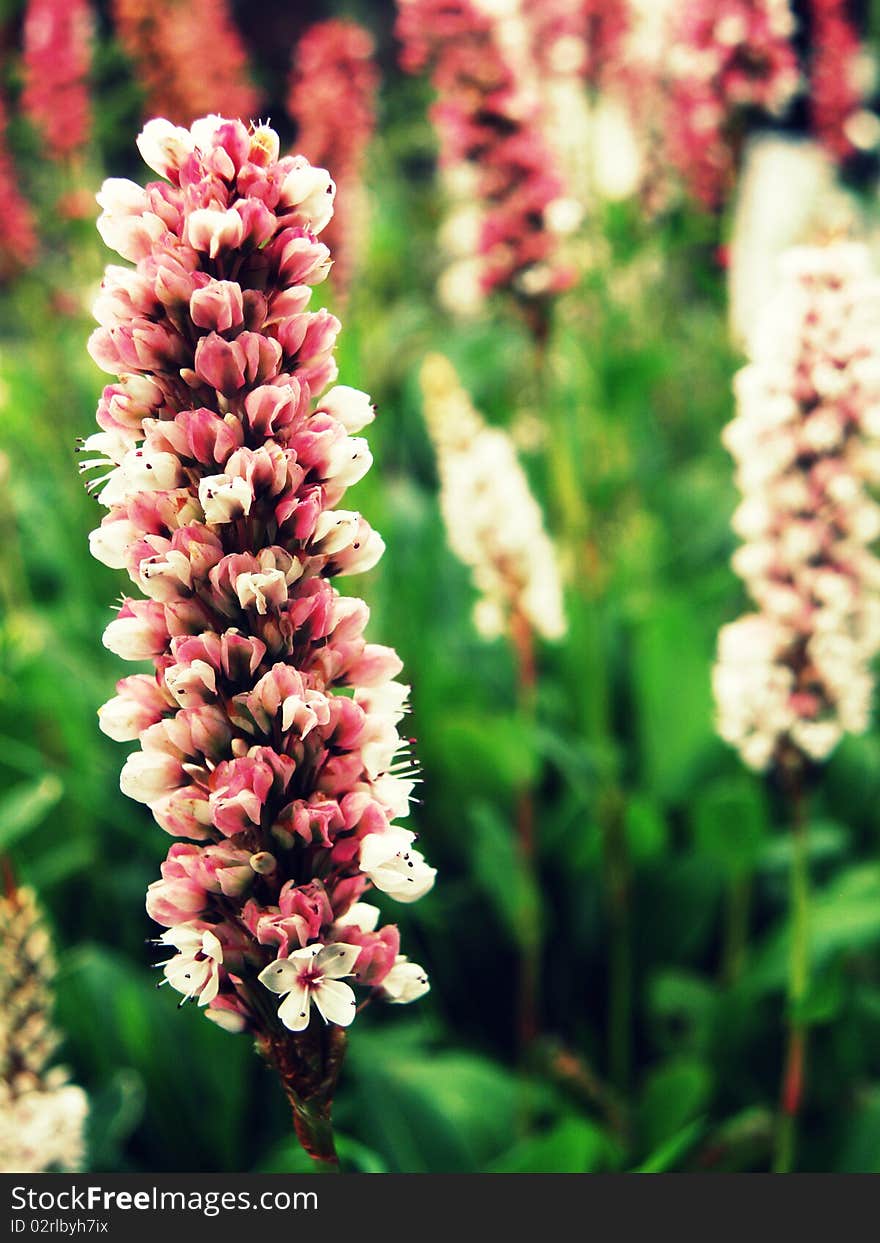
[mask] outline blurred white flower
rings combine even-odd
[[[475,624],[484,637],[495,637],[509,629],[515,617],[526,622],[530,628],[547,639],[560,639],[566,628],[561,583],[555,549],[545,530],[542,511],[534,498],[510,436],[499,428],[488,427],[472,405],[449,360],[439,355],[429,355],[422,364],[421,380],[426,421],[436,452],[441,488],[440,504],[451,549],[469,569],[480,597],[475,609]]]
[[[758,134],[748,141],[736,196],[729,253],[729,320],[733,341],[740,346],[746,345],[756,317],[773,294],[778,259],[790,247],[820,239],[824,232],[845,232],[855,219],[855,202],[839,185],[832,160],[817,142],[775,134]]]
[[[722,437],[734,458],[743,499],[732,521],[743,542],[732,561],[759,610],[721,629],[714,680],[720,736],[738,748],[746,765],[763,770],[788,747],[815,761],[826,758],[845,732],[863,732],[869,722],[873,680],[870,663],[880,648],[880,564],[871,547],[880,534],[880,508],[868,492],[877,481],[880,380],[880,288],[865,247],[842,243],[824,248],[793,248],[782,257],[777,292],[749,331],[751,362],[736,376],[737,413]]]
[[[23,886],[0,896],[0,1173],[30,1173],[74,1171],[82,1167],[84,1156],[84,1128],[88,1110],[88,1100],[81,1088],[68,1083],[64,1069],[49,1066],[60,1040],[51,1022],[52,995],[55,967],[51,944],[33,891]]]

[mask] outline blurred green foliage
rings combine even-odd
[[[730,379],[738,361],[729,348],[714,225],[686,214],[647,227],[631,206],[594,207],[588,224],[591,266],[560,306],[543,365],[512,308],[497,304],[481,322],[458,324],[437,310],[437,198],[423,84],[390,76],[370,168],[372,224],[369,254],[345,312],[339,359],[342,380],[370,390],[380,410],[370,437],[377,464],[354,496],[387,540],[388,554],[366,581],[374,637],[399,648],[411,685],[424,782],[414,821],[440,874],[435,891],[417,907],[398,910],[407,952],[430,969],[433,992],[411,1012],[373,1007],[357,1021],[336,1110],[344,1167],[364,1171],[765,1170],[769,1166],[783,1046],[788,918],[786,871],[790,850],[776,792],[745,772],[713,734],[710,674],[717,628],[743,607],[729,563],[734,487],[718,433],[731,412]],[[123,750],[99,734],[95,712],[125,671],[99,640],[123,580],[89,558],[87,536],[99,513],[77,479],[74,439],[89,432],[102,379],[85,352],[88,302],[104,261],[90,222],[55,222],[49,174],[32,155],[23,162],[47,220],[42,267],[5,292],[0,317],[0,848],[49,908],[61,964],[57,1001],[67,1063],[91,1095],[90,1160],[94,1170],[305,1170],[273,1078],[247,1046],[156,989],[143,897],[168,844],[147,813],[117,790]],[[809,847],[813,887],[809,1065],[799,1168],[880,1172],[880,861],[878,857],[878,736],[844,742],[813,799]],[[524,459],[569,569],[567,641],[540,649],[536,719],[517,709],[512,656],[503,642],[484,644],[471,626],[472,587],[446,547],[416,378],[422,356],[440,347],[450,356],[486,417],[510,428],[537,419],[541,441]],[[99,61],[99,138],[109,172],[131,171],[137,100],[106,40]],[[538,941],[542,1033],[521,1066],[514,1039],[517,957]],[[515,799],[524,782],[534,783],[540,857],[537,883],[522,870],[514,840]],[[82,175],[97,186],[97,164]]]

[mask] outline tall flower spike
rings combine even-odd
[[[796,27],[789,0],[721,0],[709,5],[700,0],[684,0],[676,15],[665,71],[670,78],[666,123],[668,157],[695,199],[709,209],[720,207],[732,185],[743,120],[747,110],[757,110],[772,118],[783,114],[799,88],[799,71],[792,41]]]
[[[811,128],[828,153],[837,160],[845,160],[859,150],[875,148],[880,140],[880,121],[866,106],[866,97],[871,87],[873,75],[867,52],[850,17],[851,5],[845,0],[809,0],[807,8],[810,31],[809,102]]]
[[[99,719],[109,737],[141,742],[122,768],[121,789],[150,807],[158,824],[176,840],[147,896],[148,913],[166,928],[164,980],[230,1032],[248,1030],[280,1073],[302,1143],[316,1158],[334,1159],[328,1113],[344,1049],[344,1029],[355,1017],[355,987],[378,996],[398,960],[399,932],[359,899],[371,888],[408,903],[430,890],[434,876],[407,830],[393,824],[407,814],[416,773],[398,730],[409,690],[395,679],[402,666],[394,650],[364,641],[368,607],[332,586],[335,575],[369,570],[383,553],[383,542],[359,513],[342,507],[344,493],[372,464],[367,442],[356,434],[375,417],[369,397],[343,385],[324,391],[337,375],[332,352],[340,323],[324,310],[308,311],[312,286],[326,278],[330,252],[316,237],[331,218],[334,187],[330,175],[299,156],[280,158],[277,134],[214,116],[181,130],[163,120],[150,121],[139,138],[140,153],[166,180],[141,186],[111,179],[100,193],[102,237],[136,267],[109,266],[95,309],[100,325],[89,342],[93,359],[120,378],[104,391],[84,468],[107,470],[95,483],[109,512],[90,541],[99,560],[127,571],[143,598],[128,599],[103,636],[106,646],[128,660],[152,659],[156,673],[124,677]],[[316,1006],[277,1003],[280,969],[289,995]]]
[[[132,64],[145,97],[145,114],[166,116],[178,124],[188,124],[204,113],[222,106],[231,116],[249,117],[259,113],[260,95],[249,77],[246,53],[227,0],[112,0],[112,13],[119,41]],[[205,66],[206,47],[210,49],[209,73],[199,69]]]
[[[867,494],[880,480],[880,284],[871,271],[868,252],[859,245],[843,244],[790,250],[782,261],[779,288],[753,338],[750,363],[736,376],[737,413],[723,437],[737,464],[737,479],[743,498],[732,523],[743,542],[733,560],[758,610],[721,629],[714,683],[720,736],[738,749],[745,763],[758,770],[796,760],[823,761],[846,732],[860,732],[868,726],[873,686],[870,663],[880,647],[880,562],[870,549],[880,534],[880,508]]]
[[[572,275],[557,263],[557,238],[551,228],[553,206],[565,193],[552,156],[541,134],[539,104],[520,78],[499,34],[499,19],[507,6],[492,6],[484,0],[400,0],[396,33],[402,45],[401,64],[410,72],[430,71],[437,98],[430,112],[439,137],[441,166],[459,185],[458,196],[471,210],[454,215],[445,234],[460,234],[462,256],[444,280],[444,300],[451,305],[476,303],[480,295],[507,289],[524,307],[539,332],[546,300],[570,284]]]
[[[79,1170],[84,1158],[84,1127],[89,1105],[83,1090],[69,1083],[64,1069],[50,1066],[60,1040],[50,1019],[55,968],[50,941],[32,889],[11,887],[0,899],[0,1173],[32,1173]]]
[[[379,81],[374,42],[368,31],[354,21],[331,20],[311,25],[295,49],[287,106],[289,114],[297,126],[296,148],[313,163],[331,169],[337,188],[336,210],[324,237],[334,256],[333,278],[335,286],[345,293],[356,270],[367,232],[367,207],[363,176],[366,153],[375,128],[377,94]]]
[[[7,116],[5,100],[0,93],[0,211],[3,221],[3,228],[0,232],[0,283],[10,280],[31,265],[36,257],[37,239],[33,215],[30,206],[21,191],[17,172],[7,142]]]
[[[566,628],[561,584],[554,547],[544,528],[543,514],[531,491],[511,440],[503,430],[487,426],[471,403],[450,362],[441,355],[429,355],[422,364],[421,381],[426,422],[436,451],[441,488],[440,503],[451,549],[471,571],[479,596],[474,615],[478,631],[487,639],[525,625],[549,640],[561,638]]]
[[[91,126],[91,110],[88,87],[92,53],[93,15],[88,0],[29,0],[25,15],[23,37],[23,57],[25,81],[21,102],[23,110],[40,134],[51,158],[61,160],[80,153],[87,143]]]

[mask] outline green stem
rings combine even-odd
[[[776,1173],[791,1172],[795,1167],[797,1143],[797,1125],[803,1099],[806,1075],[807,1029],[803,1019],[803,1003],[808,991],[810,964],[809,917],[810,891],[807,827],[801,777],[799,773],[793,780],[791,794],[792,818],[792,859],[789,879],[791,932],[789,963],[788,1005],[789,1009],[787,1052],[781,1087],[774,1167]]]
[[[523,928],[520,951],[517,1010],[518,1047],[521,1059],[525,1058],[539,1032],[538,1009],[538,985],[540,950],[539,929]],[[511,634],[517,665],[517,694],[519,711],[529,723],[535,719],[536,676],[533,635],[530,622],[517,611],[511,618]],[[517,835],[520,860],[527,884],[533,892],[537,892],[537,873],[534,804],[534,794],[530,784],[524,784],[517,794]]]
[[[295,1100],[290,1097],[296,1134],[305,1150],[314,1161],[317,1169],[330,1173],[340,1173],[339,1159],[336,1150],[329,1103],[323,1102]]]
[[[326,1027],[314,1020],[309,1028],[298,1034],[271,1031],[258,1038],[258,1046],[266,1059],[277,1071],[283,1089],[291,1108],[295,1132],[303,1148],[314,1161],[317,1169],[324,1172],[339,1172],[339,1160],[336,1151],[331,1115],[333,1097],[345,1052],[345,1030],[335,1026]]]

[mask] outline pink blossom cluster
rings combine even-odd
[[[860,246],[842,243],[823,248],[797,248],[784,256],[778,293],[757,325],[750,348],[751,362],[736,376],[737,413],[723,437],[737,464],[737,482],[744,497],[734,516],[733,527],[743,541],[733,560],[758,610],[722,628],[714,680],[720,734],[757,770],[786,760],[793,753],[817,762],[827,756],[845,732],[860,732],[868,726],[873,684],[871,662],[880,647],[880,562],[871,549],[880,534],[880,508],[869,494],[880,479],[880,283],[872,273],[868,252]]]
[[[19,178],[7,140],[7,113],[4,99],[0,94],[0,213],[4,222],[0,237],[0,282],[7,281],[32,264],[36,256],[37,240],[34,218],[29,204],[21,192]]]
[[[28,0],[23,29],[24,88],[21,99],[22,110],[39,132],[47,152],[53,159],[60,160],[79,153],[88,141],[91,124],[91,110],[88,85],[92,51],[93,15],[88,0]]]
[[[594,86],[603,86],[607,79],[618,74],[625,58],[625,45],[631,29],[632,17],[630,0],[580,0],[580,6],[585,33],[586,57],[582,72],[587,82]]]
[[[861,113],[863,105],[863,92],[860,80],[864,51],[858,32],[850,19],[846,0],[810,0],[809,9],[811,51],[809,73],[809,102],[811,127],[822,144],[836,160],[842,160],[853,154],[857,144],[853,139],[858,136],[858,130],[853,131],[853,122]]]
[[[557,238],[548,226],[547,213],[564,191],[551,153],[541,133],[539,103],[525,91],[509,58],[505,56],[492,11],[475,0],[400,0],[396,33],[402,45],[401,63],[410,73],[429,69],[437,98],[430,113],[439,135],[441,164],[447,168],[465,167],[473,174],[473,194],[479,206],[480,218],[476,248],[479,258],[479,278],[483,293],[504,288],[525,299],[549,295],[569,285],[571,277],[556,261]]]
[[[94,310],[99,324],[88,345],[93,359],[118,379],[104,390],[83,469],[110,468],[92,483],[109,512],[91,538],[92,551],[105,565],[126,570],[139,594],[126,600],[104,634],[105,646],[126,660],[153,662],[154,672],[125,677],[99,715],[103,731],[116,740],[140,742],[121,772],[122,790],[150,808],[158,824],[175,839],[146,899],[150,916],[166,928],[164,979],[226,1029],[252,1031],[274,1048],[287,1030],[307,1034],[312,1003],[329,1024],[347,1026],[357,1010],[352,983],[394,1002],[408,1002],[428,989],[423,970],[400,953],[398,929],[362,898],[371,889],[405,903],[423,896],[435,879],[408,830],[395,823],[407,814],[415,771],[398,731],[409,689],[396,680],[402,664],[393,650],[365,640],[366,603],[338,592],[331,580],[372,568],[383,552],[383,541],[358,512],[341,507],[345,493],[372,464],[367,441],[356,435],[375,415],[367,395],[337,384],[333,348],[340,324],[327,310],[308,310],[312,287],[325,279],[331,256],[317,236],[332,217],[334,186],[329,174],[298,156],[280,156],[276,132],[211,115],[183,130],[161,119],[148,122],[137,142],[142,156],[165,179],[142,186],[113,178],[101,188],[99,231],[107,244],[133,265],[108,267]]]
[[[112,0],[112,12],[118,38],[133,67],[145,97],[145,112],[149,115],[161,115],[183,125],[219,106],[230,116],[251,117],[259,112],[260,96],[249,76],[245,50],[227,0]],[[210,66],[205,60],[205,48],[210,47]]]
[[[684,0],[676,19],[664,72],[669,74],[667,113],[665,118],[667,157],[695,199],[708,208],[718,208],[731,188],[746,111],[755,110],[772,117],[782,114],[797,93],[799,82],[798,64],[792,42],[795,26],[789,0],[718,0],[710,5],[701,0]]]
[[[539,71],[553,75],[560,73],[576,73],[593,87],[602,84],[609,70],[613,72],[619,67],[625,52],[625,42],[631,26],[630,0],[542,0],[541,4],[524,9],[524,15],[532,31],[532,50]]]
[[[344,290],[350,282],[365,235],[365,201],[363,175],[366,153],[375,129],[379,74],[374,60],[375,46],[369,31],[353,21],[334,19],[312,25],[294,51],[287,105],[289,115],[297,125],[296,147],[314,164],[331,169],[337,188],[336,209],[324,237],[334,256],[334,282]]]

